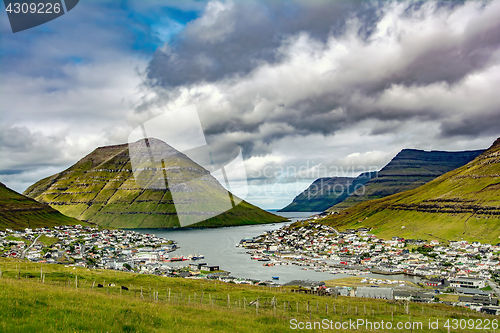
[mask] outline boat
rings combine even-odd
[[[273,276],[272,279],[275,280],[279,280],[279,277],[277,276]]]
[[[194,255],[196,256],[192,256],[191,259],[192,260],[197,260],[206,258],[203,256],[205,255]]]
[[[181,261],[187,260],[186,258],[182,257],[174,257],[170,259],[170,262]]]
[[[258,259],[258,261],[270,261],[270,259],[268,258],[262,258]]]

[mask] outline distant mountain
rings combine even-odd
[[[366,184],[364,191],[357,191],[347,199],[332,206],[328,211],[339,211],[353,206],[361,202],[386,197],[390,195],[416,188],[430,181],[443,174],[466,164],[485,151],[483,150],[451,152],[441,151],[427,151],[412,149],[404,149],[399,153],[379,172],[377,177],[372,178]]]
[[[228,193],[208,171],[184,155],[160,140],[149,138],[144,146],[144,139],[133,144],[135,171],[142,170],[134,176],[129,151],[129,145],[125,144],[98,148],[65,171],[41,180],[27,189],[25,195],[48,204],[66,215],[105,226],[120,228],[162,228],[188,226],[179,220],[178,214],[182,214],[183,220],[191,218],[199,223],[188,223],[190,227],[210,227],[279,222],[284,219],[230,195],[233,208],[219,215],[218,212],[223,212],[228,202]],[[164,177],[166,173],[175,176],[168,179]]]
[[[8,188],[4,184],[0,183],[0,229],[10,228],[15,230],[22,229],[29,227],[34,228],[47,226],[48,227],[59,225],[70,225],[81,224],[81,222],[73,218],[64,215],[47,205],[34,200],[18,193]]]
[[[376,176],[376,172],[364,173],[355,178],[345,177],[330,177],[320,178],[315,181],[304,191],[295,197],[291,203],[279,212],[322,212],[328,208],[347,199],[351,195],[356,192],[359,188],[367,183],[371,178]]]
[[[341,229],[347,228],[372,227],[378,236],[388,238],[395,236],[410,238],[449,240],[477,240],[495,244],[499,242],[500,232],[500,137],[491,147],[469,163],[445,174],[417,188],[380,199],[366,201],[339,213],[332,215],[325,219],[325,223]]]

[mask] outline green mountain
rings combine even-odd
[[[380,199],[363,202],[342,212],[327,217],[324,222],[340,229],[349,228],[370,227],[375,228],[374,232],[381,237],[388,238],[395,236],[410,238],[450,240],[475,240],[498,244],[500,235],[500,137],[491,147],[468,164],[447,173],[417,188]]]
[[[345,177],[330,177],[320,178],[315,181],[304,191],[295,197],[289,205],[280,210],[280,212],[322,212],[330,207],[343,201],[353,194],[368,182],[372,178],[376,176],[377,172],[367,172],[362,174],[355,178]]]
[[[412,149],[404,149],[399,153],[379,172],[377,177],[370,179],[366,184],[363,191],[360,190],[355,192],[347,199],[334,205],[327,210],[331,212],[340,211],[353,206],[361,202],[384,197],[416,188],[432,180],[441,175],[464,165],[475,158],[485,150],[453,152],[437,151],[427,151]]]
[[[16,230],[27,228],[48,227],[59,225],[70,225],[81,224],[81,222],[73,218],[68,217],[62,214],[48,205],[41,203],[18,193],[8,188],[4,184],[0,183],[0,229],[4,229],[8,228]]]
[[[25,191],[25,195],[47,204],[66,215],[101,225],[119,228],[163,228],[188,226],[193,227],[209,227],[282,222],[283,218],[267,212],[228,193],[208,171],[159,139],[138,140],[131,147],[133,154],[129,154],[129,145],[125,144],[98,148],[65,171],[43,179],[31,186]],[[131,156],[134,168],[132,169]]]

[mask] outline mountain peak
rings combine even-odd
[[[162,141],[154,138],[139,140],[133,143],[100,147],[96,149],[69,168],[62,172],[41,180],[28,188],[25,192],[27,196],[49,205],[66,215],[107,227],[126,228],[155,228],[182,227],[193,224],[210,227],[249,224],[282,222],[283,218],[271,214],[242,200],[228,192],[208,171],[186,156]]]
[[[494,148],[497,149],[495,148],[500,148],[500,137],[496,139],[496,140],[490,148],[490,149]]]

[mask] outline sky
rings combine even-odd
[[[40,179],[64,170],[99,146],[126,143],[133,129],[156,116],[192,105],[196,106],[207,142],[231,142],[241,147],[249,186],[248,201],[266,209],[282,208],[317,178],[328,176],[355,176],[364,171],[379,170],[404,148],[456,151],[488,148],[500,134],[500,1],[246,1],[176,1],[172,0],[112,1],[82,0],[71,12],[40,26],[13,34],[5,10],[0,15],[0,182],[20,192]]]

